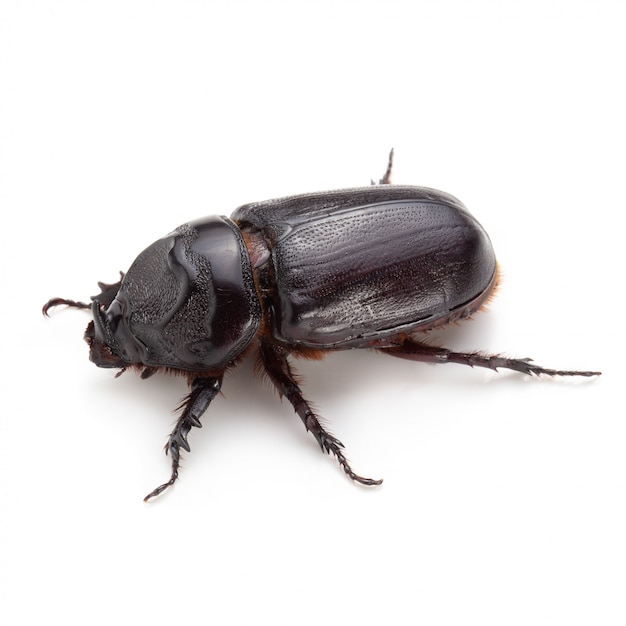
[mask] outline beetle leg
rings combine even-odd
[[[169,480],[152,491],[144,498],[145,502],[160,494],[177,480],[180,463],[180,448],[184,448],[189,453],[190,447],[186,438],[192,427],[201,428],[200,418],[206,410],[211,402],[220,391],[223,376],[196,379],[191,382],[191,391],[181,405],[182,412],[173,430],[165,447],[166,454],[170,454],[172,465],[172,472]]]
[[[307,431],[311,432],[324,452],[333,454],[346,474],[354,481],[368,486],[381,484],[383,480],[376,480],[359,476],[352,469],[343,451],[344,446],[339,440],[324,429],[320,422],[318,417],[303,396],[300,388],[295,378],[287,358],[288,352],[285,348],[267,343],[261,343],[260,352],[262,363],[268,375],[280,394],[288,399],[303,422]]]
[[[379,181],[379,185],[384,185],[391,184],[391,176],[392,172],[393,164],[394,149],[392,148],[389,154],[388,161],[388,165],[385,173]]]
[[[394,149],[392,148],[389,155],[388,160],[388,165],[385,173],[381,179],[376,183],[372,178],[370,181],[372,186],[379,185],[384,185],[391,184],[391,176],[393,164]]]
[[[578,371],[549,369],[533,364],[530,358],[518,359],[508,358],[498,355],[490,355],[477,352],[457,352],[407,339],[402,345],[380,350],[385,354],[416,361],[435,363],[456,363],[487,368],[497,371],[499,367],[531,375],[566,376],[582,376],[587,377],[600,375],[600,372],[592,371]]]

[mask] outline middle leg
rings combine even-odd
[[[300,388],[294,377],[287,359],[288,351],[282,347],[267,343],[262,343],[260,347],[260,354],[262,363],[265,370],[280,394],[288,399],[303,422],[307,431],[311,432],[319,444],[322,450],[334,455],[346,474],[354,481],[368,486],[381,484],[383,480],[378,480],[362,477],[354,472],[343,452],[344,446],[339,440],[324,429],[317,416],[303,396]]]

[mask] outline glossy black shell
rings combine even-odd
[[[455,312],[469,314],[479,306],[472,306],[494,287],[497,269],[495,255],[486,232],[460,201],[451,195],[428,188],[393,185],[306,194],[244,205],[233,213],[232,218],[252,240],[261,238],[270,254],[256,270],[264,279],[268,295],[263,303],[272,321],[271,338],[292,347],[324,349],[385,345],[385,339],[436,325],[438,321],[455,319]]]
[[[387,185],[299,195],[239,207],[231,218],[216,215],[185,224],[142,251],[124,277],[114,298],[104,302],[95,297],[92,309],[94,317],[93,336],[88,331],[92,360],[102,367],[122,367],[131,364],[210,372],[225,370],[249,346],[260,331],[265,340],[295,349],[327,349],[393,346],[403,337],[474,312],[494,287],[498,268],[488,235],[460,201],[448,194],[427,188]]]
[[[125,364],[139,363],[150,366],[163,366],[193,371],[224,369],[249,345],[259,329],[261,312],[254,285],[248,253],[241,232],[228,217],[213,216],[185,224],[152,244],[139,255],[123,279],[114,300],[104,312],[96,298],[93,304],[95,339],[90,358],[102,367],[119,367]],[[121,359],[122,363],[108,357],[108,350]]]

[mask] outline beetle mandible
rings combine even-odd
[[[344,445],[323,427],[297,382],[288,356],[321,358],[326,351],[361,348],[375,349],[392,356],[432,363],[456,363],[493,369],[504,368],[531,375],[594,377],[601,372],[547,369],[534,364],[531,359],[515,359],[475,352],[456,352],[424,342],[424,332],[472,316],[493,294],[498,282],[498,268],[492,244],[484,229],[459,200],[449,194],[429,188],[391,185],[392,149],[386,171],[379,183],[368,187],[304,194],[240,206],[230,217],[213,216],[186,223],[146,248],[116,284],[97,283],[102,291],[87,303],[55,297],[43,305],[43,314],[59,305],[91,310],[93,318],[83,335],[90,348],[90,359],[99,367],[137,370],[144,379],[161,370],[185,375],[190,388],[164,450],[171,456],[171,478],[144,497],[146,502],[174,484],[178,477],[181,449],[189,451],[188,435],[219,392],[225,372],[251,351],[256,351],[259,363],[281,396],[285,396],[324,452],[332,453],[350,479],[368,486],[383,482],[355,474],[344,454]]]

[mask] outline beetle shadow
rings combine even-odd
[[[336,405],[349,406],[353,400],[366,395],[374,397],[381,392],[388,393],[393,397],[407,390],[423,389],[435,393],[464,386],[475,387],[485,382],[485,376],[477,375],[476,368],[451,364],[442,365],[415,362],[385,355],[384,351],[354,349],[350,350],[329,351],[321,361],[290,357],[290,362],[299,382],[304,396],[322,416],[330,418]],[[227,373],[222,390],[225,397],[235,396],[238,410],[271,416],[282,420],[284,415],[293,411],[286,399],[281,403],[288,407],[280,409],[278,394],[268,378],[255,372],[250,362],[255,359],[248,359]],[[472,321],[440,331],[425,333],[424,337],[448,348],[473,350],[482,344],[488,343],[492,333],[487,319],[482,325]],[[519,375],[510,377],[483,370],[488,378],[524,379]]]
[[[584,384],[593,381],[596,377],[555,377],[543,376],[539,378],[503,368],[496,371],[486,368],[454,363],[428,363],[393,357],[380,350],[348,350],[330,353],[322,363],[296,359],[292,360],[303,381],[304,395],[324,402],[324,407],[332,408],[334,401],[345,402],[347,397],[360,395],[365,391],[374,394],[382,390],[391,394],[404,393],[407,389],[439,394],[462,390],[480,393],[480,387],[497,385],[499,391],[505,387],[518,388],[532,381],[536,383]],[[494,347],[494,339],[501,336],[493,315],[478,315],[473,318],[435,330],[426,332],[418,338],[430,344],[461,352],[480,352],[523,359],[529,355],[512,353],[505,349]]]
[[[300,382],[304,397],[311,402],[315,410],[333,426],[341,429],[336,417],[362,404],[363,399],[378,407],[393,408],[402,404],[404,396],[411,395],[413,404],[420,396],[420,409],[438,403],[449,394],[461,394],[469,398],[477,398],[485,384],[519,388],[529,380],[528,376],[504,370],[497,372],[455,364],[429,364],[391,357],[374,350],[346,350],[327,353],[323,361],[291,358],[291,362]],[[282,400],[268,378],[254,370],[255,357],[251,355],[226,373],[220,396],[213,401],[202,421],[203,426],[211,425],[212,437],[193,437],[193,448],[199,450],[221,440],[220,431],[263,428],[268,427],[274,434],[278,432],[292,433],[306,445],[316,445],[311,437],[307,435],[288,401]],[[158,374],[144,381],[130,371],[120,380],[111,379],[109,388],[119,406],[141,406],[142,414],[146,413],[160,426],[154,432],[160,442],[164,442],[177,418],[176,408],[189,391],[184,377]],[[494,334],[493,321],[486,316],[486,320],[479,319],[424,334],[426,340],[453,350],[478,350],[491,345]]]

